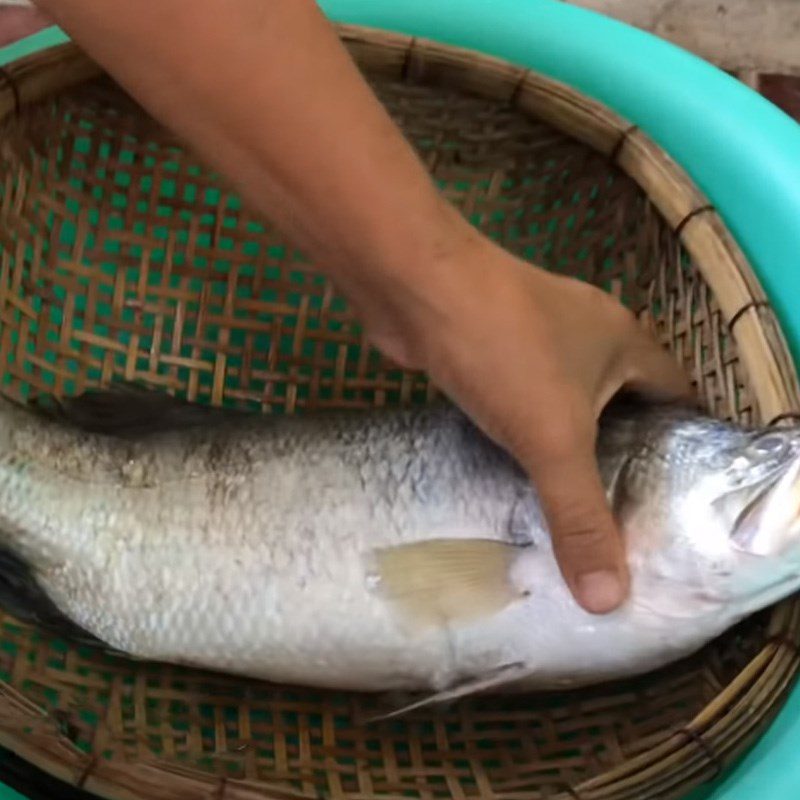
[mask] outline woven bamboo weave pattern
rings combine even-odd
[[[0,637],[0,739],[49,771],[108,798],[464,798],[518,800],[674,797],[715,773],[767,722],[797,671],[800,607],[792,600],[749,620],[688,661],[634,681],[561,694],[506,699],[482,698],[372,726],[363,721],[382,707],[381,699],[266,685],[160,665],[136,663],[59,642],[4,617]],[[69,50],[49,59],[29,61],[9,73],[15,96],[0,83],[0,190],[0,360],[3,393],[20,400],[42,393],[73,394],[95,385],[132,380],[205,403],[239,406],[257,413],[300,413],[315,407],[364,407],[430,400],[435,392],[423,375],[401,370],[367,346],[346,302],[303,254],[241,204],[234,192],[110,81]],[[646,160],[653,147],[627,125],[566,89],[494,61],[396,36],[353,30],[342,32],[360,65],[448,198],[480,229],[526,260],[593,282],[619,295],[690,371],[711,411],[748,422],[767,421],[797,408],[796,378],[770,307],[713,210],[670,161]],[[660,208],[641,186],[658,167],[685,188],[686,207]],[[82,76],[45,92],[42,88],[61,66]]]
[[[250,215],[216,177],[192,159],[104,81],[98,81],[24,114],[4,143],[8,160],[4,262],[22,266],[3,300],[16,326],[5,329],[0,354],[12,392],[24,397],[29,391],[80,392],[90,381],[143,380],[214,404],[229,400],[294,411],[295,407],[359,405],[424,397],[423,377],[394,370],[373,352],[361,352],[359,330],[342,298],[275,232]],[[618,291],[638,310],[664,307],[658,319],[666,335],[703,382],[707,400],[729,414],[750,411],[749,397],[725,398],[733,385],[745,391],[707,286],[694,280],[679,246],[630,180],[610,171],[605,160],[549,127],[481,99],[386,83],[375,88],[415,144],[445,195],[479,227],[518,255]],[[33,213],[14,213],[21,203]]]

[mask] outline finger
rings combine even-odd
[[[596,463],[591,436],[582,439],[566,438],[548,453],[538,447],[536,462],[530,471],[541,500],[550,529],[556,558],[565,580],[576,599],[587,611],[599,614],[610,612],[620,605],[627,595],[629,580],[622,540],[607,501]]]
[[[621,375],[622,385],[654,400],[694,401],[695,395],[689,376],[679,365],[674,357],[653,340],[645,335],[630,342],[623,355],[621,366]]]

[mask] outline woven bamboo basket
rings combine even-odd
[[[688,660],[639,679],[578,691],[511,698],[482,697],[377,725],[364,723],[379,702],[373,697],[267,685],[157,664],[133,662],[62,642],[4,616],[0,624],[0,743],[50,775],[109,800],[385,799],[618,800],[677,797],[715,776],[763,730],[780,706],[799,668],[800,604],[794,598],[748,620]],[[256,413],[300,413],[319,406],[355,407],[428,402],[435,392],[422,375],[402,371],[367,347],[343,297],[265,221],[250,213],[223,181],[150,117],[74,46],[68,45],[13,63],[0,78],[0,359],[3,393],[20,401],[43,391],[61,396],[119,380],[136,381],[204,403],[245,407]],[[382,32],[342,27],[340,33],[377,92],[418,150],[444,193],[479,228],[529,261],[591,281],[621,296],[691,373],[708,408],[722,417],[780,425],[799,407],[796,375],[775,317],[749,265],[716,212],[678,166],[638,129],[573,89],[480,54]]]

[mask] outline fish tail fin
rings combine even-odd
[[[6,547],[0,547],[0,609],[24,624],[39,628],[61,638],[78,643],[108,648],[106,644],[68,618],[58,607],[42,588],[30,566],[16,554]]]

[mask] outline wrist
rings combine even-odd
[[[431,362],[440,360],[443,345],[450,338],[459,336],[458,330],[467,320],[477,318],[501,287],[507,285],[519,266],[515,259],[476,230],[450,206],[444,216],[457,215],[438,226],[427,226],[424,237],[410,237],[391,251],[377,265],[359,272],[371,276],[348,293],[363,321],[369,339],[390,358],[408,368],[430,370]]]

